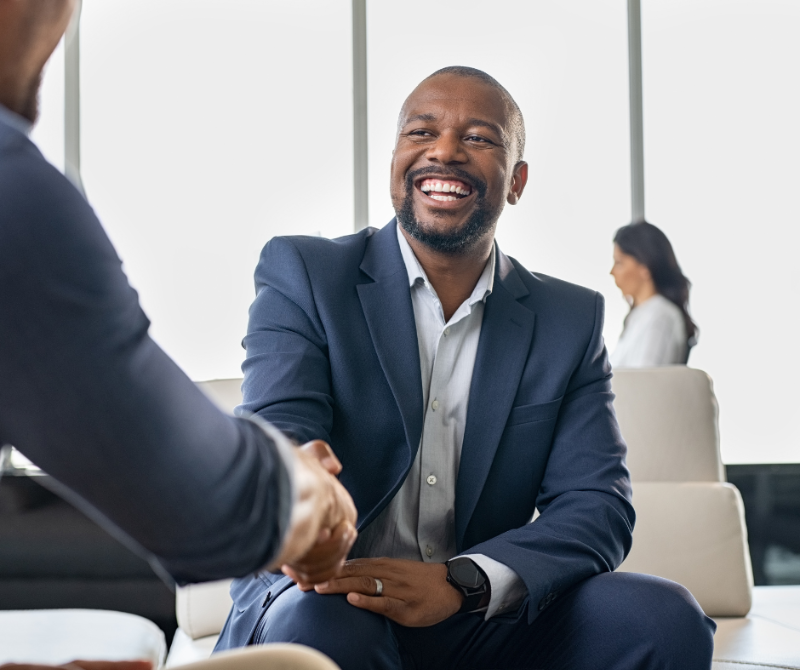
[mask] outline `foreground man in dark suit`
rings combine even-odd
[[[600,294],[542,275],[532,274],[498,250],[493,237],[504,203],[517,204],[527,182],[522,115],[508,92],[484,72],[457,67],[436,72],[413,91],[401,111],[391,174],[391,192],[397,219],[386,226],[331,241],[314,237],[274,238],[265,248],[256,273],[257,297],[250,314],[243,405],[299,440],[328,440],[344,466],[342,477],[359,510],[360,535],[342,577],[320,583],[297,571],[285,576],[264,573],[237,581],[231,591],[235,603],[217,648],[290,640],[317,647],[345,668],[430,668],[709,669],[714,626],[683,586],[654,577],[613,572],[629,551],[634,518],[624,446],[612,408],[611,372],[602,338],[603,304]]]
[[[355,510],[349,495],[333,476],[342,468],[325,444],[316,442],[296,450],[280,432],[258,420],[230,417],[220,412],[148,336],[149,323],[121,269],[121,262],[89,205],[74,187],[48,163],[26,136],[37,112],[37,95],[43,67],[65,30],[75,7],[75,0],[0,0],[0,445],[12,444],[65,486],[64,495],[179,581],[200,581],[240,575],[268,566],[291,565],[320,579],[335,576],[354,539]]]

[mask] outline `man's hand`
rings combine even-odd
[[[425,627],[437,624],[458,612],[463,601],[463,595],[446,581],[447,567],[443,564],[384,558],[371,559],[356,559],[345,563],[340,576],[325,583],[316,585],[315,590],[321,594],[346,593],[349,604],[383,615],[399,624],[409,627]],[[383,582],[382,596],[376,596],[376,578]]]
[[[308,589],[316,583],[335,577],[342,565],[356,537],[355,523],[357,518],[355,507],[349,494],[335,477],[341,472],[342,466],[328,445],[317,439],[295,450],[294,483],[297,498],[281,552],[269,569],[280,568],[288,575]]]

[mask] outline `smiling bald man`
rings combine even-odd
[[[522,114],[510,94],[491,76],[471,68],[450,66],[424,79],[403,104],[391,167],[391,196],[397,218],[380,230],[370,229],[337,240],[303,237],[274,238],[264,249],[256,273],[257,293],[246,338],[244,406],[298,440],[326,439],[344,465],[341,480],[357,503],[360,535],[341,577],[317,584],[311,575],[287,569],[287,576],[263,573],[233,583],[234,606],[217,648],[291,640],[321,649],[345,669],[433,668],[709,669],[714,626],[684,587],[655,577],[613,572],[629,551],[634,520],[625,447],[613,412],[610,368],[602,338],[603,300],[598,293],[529,271],[500,251],[493,237],[503,207],[522,198],[528,175]]]

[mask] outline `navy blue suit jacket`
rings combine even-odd
[[[63,175],[48,163],[30,140],[0,117],[0,446],[11,443],[67,488],[58,490],[135,550],[157,555],[161,565],[180,581],[202,581],[246,574],[270,561],[280,547],[290,512],[290,480],[273,443],[255,423],[222,414],[148,336],[149,322],[121,268],[121,262],[89,204]]]
[[[530,621],[561,592],[589,576],[616,569],[630,549],[634,517],[624,446],[613,411],[610,368],[602,338],[603,300],[596,292],[528,271],[498,250],[494,290],[487,299],[473,377],[456,491],[455,525],[458,551],[484,554],[512,568],[527,585]],[[344,466],[340,479],[355,499],[361,529],[375,518],[400,488],[415,458],[423,426],[423,400],[418,344],[407,274],[392,223],[381,230],[370,229],[336,240],[307,237],[276,237],[265,246],[256,273],[257,297],[251,308],[247,335],[243,409],[256,413],[301,442],[319,438],[329,442]],[[285,588],[287,580],[264,574],[235,582],[232,592],[235,604],[218,649],[246,644],[259,620],[266,587]],[[530,524],[535,507],[542,515]]]

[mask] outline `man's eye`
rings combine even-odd
[[[487,139],[483,137],[479,136],[472,135],[467,137],[466,140],[473,142],[491,144],[491,142]]]
[[[408,135],[411,136],[426,137],[431,135],[431,133],[425,130],[415,130],[409,132]]]

